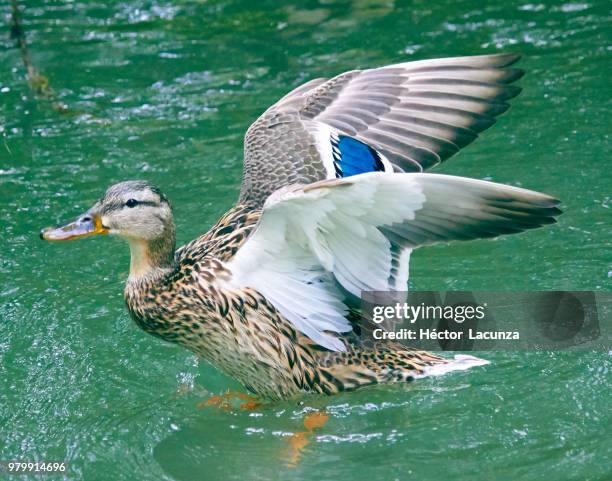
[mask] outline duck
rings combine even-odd
[[[237,203],[203,235],[177,249],[172,204],[160,189],[145,180],[123,181],[111,186],[91,208],[68,224],[40,231],[46,241],[63,241],[110,234],[126,239],[130,250],[130,268],[124,293],[127,308],[136,325],[153,336],[180,345],[240,382],[250,392],[261,399],[280,400],[310,393],[330,395],[380,383],[404,383],[418,379],[433,369],[479,365],[475,358],[459,366],[456,360],[396,343],[365,339],[371,323],[355,303],[367,292],[404,293],[408,288],[409,258],[415,249],[435,243],[497,237],[553,224],[560,212],[558,199],[542,193],[483,180],[427,172],[473,141],[509,107],[508,101],[521,91],[514,83],[524,72],[514,67],[518,54],[496,54],[405,62],[372,69],[349,71],[331,78],[316,78],[296,88],[268,109],[252,124],[245,135],[243,179]]]

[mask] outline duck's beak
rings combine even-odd
[[[101,217],[88,211],[75,221],[60,227],[43,229],[40,234],[41,239],[51,241],[62,241],[71,240],[108,233],[108,229],[102,224]]]

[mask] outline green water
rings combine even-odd
[[[610,385],[612,367],[610,353],[488,353],[489,366],[403,386],[380,387],[330,398],[307,397],[302,405],[283,403],[255,413],[195,408],[202,399],[240,386],[181,348],[164,343],[136,329],[123,306],[122,291],[129,263],[128,248],[117,239],[99,238],[59,246],[38,240],[39,228],[70,218],[87,208],[112,182],[143,177],[160,186],[173,201],[181,244],[202,233],[236,200],[241,177],[242,136],[252,120],[288,90],[309,79],[353,69],[421,58],[513,51],[524,52],[524,92],[495,127],[438,171],[535,188],[563,199],[565,212],[558,225],[518,236],[422,249],[412,256],[411,285],[419,289],[527,290],[548,289],[609,290],[612,277],[609,138],[611,21],[608,2],[588,0],[560,2],[404,1],[380,0],[281,2],[245,0],[174,2],[127,0],[120,2],[28,1],[23,13],[32,59],[70,111],[64,115],[30,93],[18,51],[4,29],[0,35],[0,235],[0,460],[66,460],[70,467],[64,479],[105,480],[313,479],[358,480],[416,479],[421,480],[612,480]],[[302,430],[302,414],[325,407],[331,415],[328,424],[318,431],[293,467],[287,467],[289,436]],[[5,1],[0,7],[4,24],[11,9]]]

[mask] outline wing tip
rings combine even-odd
[[[501,98],[505,101],[507,101],[516,97],[523,91],[522,87],[515,85],[505,85],[504,88],[503,96]]]
[[[522,54],[518,52],[504,52],[506,53],[502,53],[498,54],[500,59],[504,62],[503,67],[506,67],[512,65],[516,63],[522,58]]]
[[[484,60],[490,61],[490,67],[500,68],[509,67],[515,64],[522,58],[522,54],[518,52],[501,52],[499,53],[485,54],[481,55],[477,55],[471,58],[476,58],[480,57]]]
[[[467,56],[463,57],[467,60],[473,60],[482,61],[482,67],[502,68],[509,67],[517,63],[522,58],[522,54],[517,52],[500,52],[498,53],[485,54],[479,55]],[[458,61],[461,57],[455,57]]]
[[[557,206],[560,204],[560,200],[556,202],[558,203],[551,207],[550,208],[550,213],[549,215],[552,220],[551,224],[557,222],[557,217],[563,214],[565,212],[560,208]]]
[[[515,82],[523,78],[526,72],[524,69],[514,68],[507,68],[509,69],[504,68],[506,76],[501,83],[506,84],[510,84]]]
[[[510,210],[522,217],[522,213],[527,214],[529,217],[520,220],[524,223],[521,230],[527,230],[541,227],[545,225],[555,224],[558,220],[557,217],[564,213],[560,207],[561,201],[556,198],[543,193],[528,191],[531,195],[536,195],[532,199],[519,200],[520,203],[526,202],[527,206],[521,205],[517,205]]]

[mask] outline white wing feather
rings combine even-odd
[[[353,295],[360,296],[363,291],[407,290],[409,254],[412,248],[432,242],[495,236],[501,233],[517,232],[553,222],[557,201],[543,194],[494,183],[444,175],[420,174],[368,173],[336,180],[324,181],[305,186],[289,186],[276,191],[265,202],[260,222],[254,232],[227,265],[232,273],[231,287],[250,287],[256,289],[302,332],[321,345],[331,350],[345,350],[343,342],[326,332],[338,333],[350,331],[352,325],[346,320],[347,308],[335,281]]]

